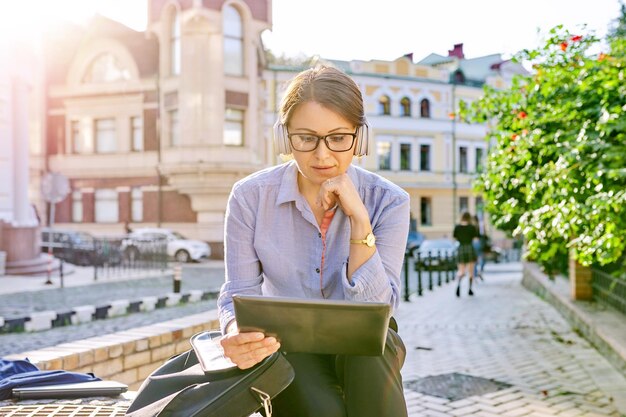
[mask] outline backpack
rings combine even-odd
[[[266,417],[271,417],[271,399],[284,390],[292,381],[295,375],[293,368],[281,352],[276,352],[251,368],[242,370],[224,357],[219,343],[220,331],[211,331],[197,334],[191,338],[192,349],[171,358],[148,376],[139,389],[137,395],[128,409],[126,415],[132,417],[246,417],[263,407]]]

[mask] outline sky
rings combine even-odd
[[[273,29],[262,34],[263,42],[275,55],[300,56],[318,55],[327,59],[350,60],[392,60],[412,52],[416,61],[432,53],[443,55],[457,43],[463,43],[466,58],[499,53],[505,58],[524,48],[532,49],[540,45],[542,36],[552,27],[562,24],[573,32],[581,31],[584,23],[600,37],[605,35],[609,24],[619,16],[620,0],[387,0],[380,2],[364,0],[273,0]],[[0,0],[0,38],[9,33],[27,36],[42,28],[50,19],[69,19],[77,23],[84,22],[96,12],[119,21],[136,30],[144,30],[146,23],[146,0],[41,0],[19,1]]]

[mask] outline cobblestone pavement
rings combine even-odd
[[[0,295],[0,313],[11,313],[15,315],[23,316],[25,312],[46,310],[67,311],[72,307],[90,304],[99,306],[118,299],[134,300],[146,296],[162,296],[172,291],[173,284],[171,277],[108,281],[104,277],[100,283],[91,285],[31,291]],[[9,354],[39,349],[70,341],[83,339],[156,323],[206,311],[216,308],[216,299],[154,310],[150,312],[136,313],[104,320],[98,320],[77,325],[55,328],[42,332],[0,334],[0,357]],[[224,278],[224,269],[204,268],[200,265],[192,265],[183,269],[181,291],[185,292],[195,289],[206,291],[218,291]]]
[[[173,291],[173,281],[171,273],[167,273],[160,277],[123,280],[101,276],[97,282],[88,285],[74,286],[4,294],[0,294],[0,317],[8,318],[25,316],[29,312],[49,310],[58,311],[66,311],[73,307],[84,305],[93,305],[100,306],[112,301],[121,299],[136,300],[146,296],[162,296]],[[187,292],[191,290],[218,291],[224,280],[224,268],[210,268],[204,267],[200,264],[193,264],[182,268],[181,292]],[[44,282],[46,278],[38,277],[32,277],[33,281]],[[72,274],[66,277],[67,282],[72,279]]]
[[[407,349],[407,357],[403,370],[406,396],[411,416],[545,416],[625,416],[626,378],[615,370],[588,342],[577,334],[553,307],[521,287],[521,264],[489,264],[484,280],[475,284],[475,297],[467,296],[467,279],[463,283],[462,297],[457,299],[454,294],[455,282],[425,292],[423,298],[412,295],[410,303],[403,302],[396,314]],[[425,394],[423,377],[453,374],[452,379],[459,381],[462,374],[506,383],[511,386],[484,394],[479,394],[460,399],[441,397],[453,397],[457,387],[448,384],[438,396]]]
[[[548,304],[521,286],[521,264],[488,264],[484,281],[475,284],[475,297],[467,297],[467,279],[460,299],[454,296],[455,282],[424,292],[423,298],[412,294],[410,302],[402,302],[395,315],[407,348],[407,356],[403,371],[406,398],[410,417],[475,416],[491,417],[496,416],[626,416],[626,377],[619,373]],[[0,335],[0,354],[16,353],[171,319],[215,308],[215,299],[203,302],[162,309],[41,332]],[[42,302],[46,307],[88,304],[85,297],[94,297],[92,303],[101,304],[106,300],[163,294],[171,291],[171,277],[123,282],[110,282],[95,289],[94,285],[83,287],[71,296],[56,290],[39,291],[40,299],[20,293],[0,296],[0,305],[6,301],[29,303]],[[199,266],[183,272],[183,291],[194,289],[217,289],[223,278],[223,270],[217,269],[210,271]],[[445,377],[436,384],[430,380]]]

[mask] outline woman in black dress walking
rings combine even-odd
[[[460,287],[462,279],[467,271],[469,278],[469,288],[468,295],[473,296],[472,286],[474,277],[474,265],[477,259],[477,255],[472,244],[473,239],[479,237],[478,229],[472,224],[470,212],[463,212],[460,223],[455,226],[453,234],[454,238],[459,241],[460,245],[458,251],[458,268],[456,296],[460,298]]]

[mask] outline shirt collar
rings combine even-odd
[[[297,181],[298,173],[297,164],[293,160],[286,163],[286,168],[283,173],[277,198],[277,205],[292,201],[297,201],[300,194]],[[347,173],[357,189],[358,191],[360,183],[357,169],[352,163],[348,168]]]
[[[297,182],[298,172],[297,166],[293,160],[286,163],[286,168],[283,173],[278,194],[276,203],[279,205],[288,202],[292,201],[296,201],[298,195],[300,195]]]

